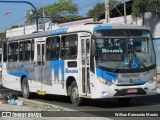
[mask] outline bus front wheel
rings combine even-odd
[[[22,81],[22,93],[23,97],[28,99],[29,97],[30,99],[31,94],[29,90],[29,87],[28,80],[25,76]]]
[[[82,104],[82,98],[79,97],[79,92],[78,87],[76,81],[73,81],[71,85],[70,93],[71,103],[72,101],[73,105],[78,106]]]

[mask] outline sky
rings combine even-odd
[[[7,28],[9,28],[14,25],[24,25],[24,21],[26,20],[25,16],[27,11],[32,9],[32,8],[29,4],[21,3],[0,3],[0,32],[4,32]],[[79,15],[84,16],[85,16],[88,11],[89,10],[93,8],[98,2],[105,2],[105,0],[73,0],[73,3],[77,3],[79,8]],[[30,2],[37,8],[43,7],[44,6],[48,6],[50,4],[54,4],[52,3],[57,2],[60,0],[9,0],[12,1],[26,1]],[[8,14],[4,15],[4,14],[6,11],[10,11],[12,13]],[[6,1],[4,0],[0,0],[1,1]]]

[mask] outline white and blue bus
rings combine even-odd
[[[60,28],[55,30],[39,32],[31,34],[6,38],[3,42],[3,57],[2,78],[3,86],[15,90],[22,91],[23,96],[26,98],[30,98],[33,92],[37,93],[41,95],[50,94],[70,96],[71,100],[74,105],[80,105],[85,98],[89,98],[93,99],[100,98],[115,98],[119,100],[119,102],[126,103],[130,101],[132,97],[151,95],[156,95],[156,85],[157,81],[156,76],[156,60],[152,37],[148,28],[140,26],[122,25],[85,24],[80,26],[65,28]]]

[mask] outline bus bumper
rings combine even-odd
[[[110,86],[108,86],[99,82],[98,80],[95,87],[95,88],[92,93],[91,98],[112,98],[129,97],[145,96],[150,95],[155,95],[157,94],[156,81],[152,83],[148,83],[148,82],[143,85],[139,85],[125,86],[118,86],[114,84],[113,84]]]

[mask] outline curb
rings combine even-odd
[[[1,111],[32,111],[32,109],[30,107],[22,106],[13,105],[5,104],[0,104],[0,107]]]
[[[37,110],[41,110],[41,108],[43,108],[43,106],[49,107],[48,108],[51,108],[51,109],[49,109],[49,112],[51,110],[53,111],[53,109],[54,109],[54,111],[76,111],[71,109],[66,108],[59,106],[58,105],[50,104],[50,103],[44,103],[45,102],[35,101],[35,100],[25,99],[25,98],[19,97],[18,99],[20,100],[22,100],[27,102],[30,102],[37,105],[41,105],[41,106],[39,106],[40,109]],[[33,109],[34,110],[34,108]],[[52,109],[52,108],[54,108]]]
[[[28,107],[28,106],[23,105],[21,106],[16,105],[2,104],[1,102],[0,107],[0,111],[76,111],[71,109],[70,109],[58,106],[59,105],[55,105],[47,103],[37,101],[21,98],[23,97],[18,97],[18,100],[21,100],[25,102],[23,103],[27,103],[32,104],[32,105]]]

